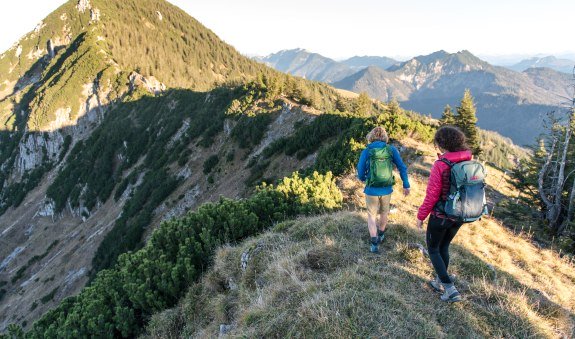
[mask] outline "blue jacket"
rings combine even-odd
[[[369,155],[369,149],[374,148],[382,148],[386,146],[386,143],[382,141],[376,141],[366,146],[368,147],[362,151],[357,167],[357,177],[363,182],[365,182],[369,175],[370,164]],[[407,167],[402,160],[398,151],[394,146],[390,145],[390,147],[392,154],[392,160],[400,173],[404,188],[411,188],[408,180]],[[365,186],[364,193],[371,196],[381,196],[391,194],[393,190],[392,186],[382,187],[375,187]]]

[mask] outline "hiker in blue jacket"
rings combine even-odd
[[[393,189],[394,179],[392,171],[394,163],[399,171],[403,184],[403,194],[407,196],[410,192],[410,185],[408,180],[407,167],[402,160],[398,151],[394,146],[388,144],[388,135],[383,127],[377,127],[368,133],[366,137],[368,144],[366,148],[362,152],[357,167],[357,176],[361,181],[367,183],[364,191],[366,198],[366,204],[368,215],[368,228],[371,239],[371,244],[370,251],[373,253],[378,253],[378,245],[384,240],[390,206],[390,200]],[[379,222],[376,220],[379,215]]]

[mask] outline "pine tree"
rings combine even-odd
[[[363,92],[355,99],[354,108],[354,112],[359,115],[366,115],[370,112],[372,105],[372,101],[369,97],[367,93]]]
[[[441,126],[446,125],[454,125],[455,123],[455,117],[451,108],[450,105],[446,105],[442,114],[442,116],[440,120],[440,124]]]
[[[401,108],[399,104],[399,103],[395,97],[393,97],[387,104],[387,108],[388,112],[392,114],[392,115],[396,115],[401,113]]]
[[[480,155],[482,152],[480,145],[479,134],[476,124],[477,122],[475,105],[469,89],[466,89],[460,104],[457,108],[458,115],[455,118],[455,123],[465,134],[468,140],[468,144],[471,149],[473,154],[476,156]]]

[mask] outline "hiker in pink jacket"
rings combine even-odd
[[[441,201],[446,201],[450,190],[450,166],[440,159],[445,159],[452,163],[471,160],[473,155],[466,145],[466,136],[455,126],[443,126],[437,130],[434,139],[435,145],[441,152],[432,167],[426,191],[426,195],[417,215],[417,227],[421,229],[425,219],[430,215],[426,233],[426,240],[430,259],[437,274],[436,278],[429,283],[437,291],[445,290],[440,299],[447,302],[461,301],[461,297],[447,271],[449,263],[449,246],[461,226],[462,222],[449,219],[436,206]]]

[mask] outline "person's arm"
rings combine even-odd
[[[392,153],[392,159],[398,170],[403,183],[403,188],[408,189],[410,188],[410,186],[408,178],[407,167],[401,158],[401,157],[396,147],[390,146]]]
[[[367,178],[367,168],[368,168],[367,164],[368,156],[368,149],[364,149],[361,154],[360,157],[359,161],[357,165],[357,176],[360,181],[365,182]]]
[[[442,180],[440,167],[440,162],[436,161],[432,167],[426,191],[426,195],[423,202],[418,211],[417,218],[418,220],[422,221],[426,219],[433,209],[436,203],[440,200],[442,188]]]

